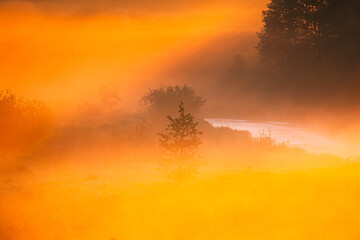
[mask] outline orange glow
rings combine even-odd
[[[243,239],[248,240],[319,240],[354,240],[360,238],[360,149],[360,127],[359,114],[343,108],[339,112],[293,103],[304,100],[293,96],[287,101],[277,100],[277,86],[266,86],[267,76],[260,71],[268,66],[252,67],[258,59],[256,32],[262,27],[261,11],[269,0],[156,0],[41,0],[0,1],[0,240],[221,240]],[[175,158],[177,171],[187,164],[193,171],[185,177],[170,178],[164,165],[164,145],[172,157],[177,154],[191,157]],[[246,84],[250,86],[240,93],[259,88],[261,93],[273,92],[275,100],[268,105],[266,96],[249,94],[244,97],[237,91]],[[192,142],[185,137],[183,129],[196,137],[196,146],[187,154],[183,153]],[[182,121],[175,121],[172,115],[173,103],[181,105]],[[268,135],[264,134],[268,125],[277,127],[278,134],[284,142],[275,142],[275,131]],[[287,117],[286,121],[268,120],[274,116]],[[158,109],[151,99],[160,96]],[[146,106],[140,109],[141,99],[144,95]],[[191,100],[195,102],[192,107],[194,112],[188,112]],[[169,128],[178,134],[165,135]],[[232,113],[239,119],[230,119],[227,113]],[[246,119],[242,116],[254,116],[254,121]],[[304,140],[290,145],[289,135],[293,141]],[[176,154],[170,151],[183,146]],[[219,125],[211,125],[208,118]],[[175,145],[166,143],[175,139]],[[292,123],[295,118],[300,124]]]
[[[81,17],[61,16],[44,13],[29,4],[21,7],[11,5],[0,8],[0,31],[1,39],[0,49],[1,53],[0,62],[0,88],[4,89],[8,88],[27,96],[33,96],[50,101],[54,105],[66,105],[83,100],[103,86],[117,86],[125,100],[135,92],[138,87],[148,79],[152,72],[165,67],[166,64],[179,58],[179,54],[191,51],[195,48],[218,34],[235,31],[248,31],[257,29],[259,20],[252,25],[244,21],[250,16],[255,19],[259,14],[252,16],[254,11],[241,10],[235,11],[229,8],[211,8],[188,11],[183,10],[177,13],[146,13],[137,15],[131,12],[118,15],[102,13],[89,17]],[[237,27],[230,23],[235,20],[240,23]]]

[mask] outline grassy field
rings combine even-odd
[[[225,156],[222,160],[219,155],[213,154],[203,161],[207,163],[200,167],[199,172],[191,181],[176,182],[162,177],[161,169],[155,158],[144,161],[144,156],[105,157],[101,163],[96,156],[88,157],[87,161],[72,158],[54,163],[43,163],[29,167],[19,168],[13,173],[2,173],[1,190],[1,204],[0,239],[39,240],[50,239],[54,240],[75,239],[83,240],[114,239],[300,239],[358,239],[360,232],[360,164],[341,161],[336,157],[330,162],[331,156],[303,154],[273,153],[241,156],[236,163],[236,157]],[[298,163],[285,168],[282,162],[286,157]],[[304,164],[306,159],[310,162],[318,160],[317,164]],[[245,164],[245,157],[252,161]]]

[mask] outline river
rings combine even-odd
[[[329,153],[344,156],[348,156],[359,155],[357,147],[346,144],[337,139],[332,138],[324,134],[318,133],[301,128],[292,123],[280,122],[255,122],[246,120],[226,119],[205,118],[205,120],[215,127],[226,127],[237,130],[249,131],[253,137],[258,137],[262,134],[269,135],[278,143],[285,143],[290,146],[294,146],[302,148],[310,152],[319,153]]]

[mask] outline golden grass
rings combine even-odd
[[[265,239],[357,239],[360,234],[360,167],[358,163],[337,162],[329,165],[324,160],[332,156],[305,155],[312,161],[319,160],[323,166],[314,165],[301,168],[300,164],[286,168],[271,167],[279,157],[279,153],[269,154],[265,158],[273,158],[272,164],[259,164],[259,158],[255,160],[257,164],[237,165],[232,161],[215,156],[204,165],[195,179],[181,183],[163,179],[155,159],[145,161],[137,159],[126,160],[130,157],[125,155],[117,160],[104,159],[100,164],[98,158],[87,161],[70,160],[51,164],[40,164],[16,175],[2,179],[1,188],[0,239],[38,240],[47,239],[57,240],[70,239],[88,240],[103,239]],[[224,162],[223,167],[219,168],[220,162]]]

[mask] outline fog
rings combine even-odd
[[[92,0],[88,1],[8,0],[0,3],[0,240],[47,239],[269,239],[355,239],[359,236],[358,217],[359,161],[360,125],[359,120],[359,36],[356,31],[360,12],[359,4],[355,0],[307,1],[250,0],[136,1]]]
[[[144,12],[135,6],[143,6],[147,1],[135,2],[101,3],[97,1],[87,1],[87,4],[71,1],[64,2],[48,1],[6,1],[1,3],[1,31],[3,36],[1,40],[1,69],[1,89],[11,89],[22,95],[39,98],[51,102],[52,106],[70,107],[73,101],[80,102],[94,94],[102,87],[110,88],[115,87],[122,93],[124,101],[133,98],[126,103],[134,107],[131,103],[139,97],[141,92],[154,84],[153,75],[166,69],[169,62],[177,61],[183,54],[190,53],[218,35],[230,32],[247,31],[251,30],[255,32],[259,25],[259,13],[252,15],[259,3],[247,4],[236,11],[227,6],[219,8],[212,4],[201,5],[187,9],[178,2],[171,4],[167,1]],[[80,8],[99,9],[100,13],[86,17],[77,17],[67,11],[76,11]],[[103,7],[114,10],[118,8],[119,12],[100,11]],[[180,4],[176,9],[167,9],[166,5],[173,5]],[[232,21],[240,22],[238,26],[233,26]],[[164,4],[164,11],[156,11],[162,9]],[[248,14],[252,20],[248,21]],[[86,88],[81,87],[86,84]],[[166,83],[170,84],[171,80]]]

